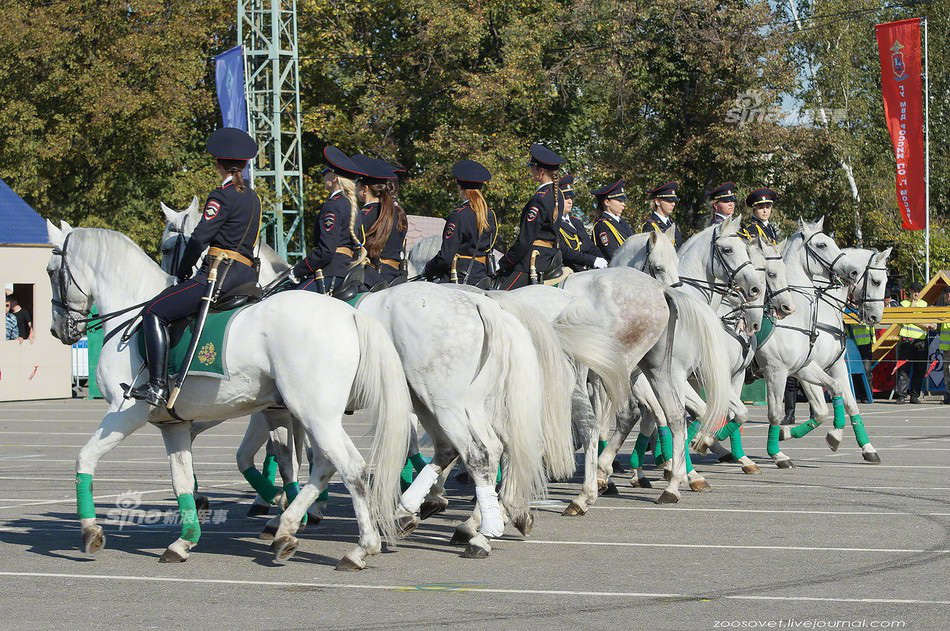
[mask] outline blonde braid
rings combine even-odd
[[[355,181],[349,178],[338,176],[338,181],[341,189],[344,195],[350,203],[351,209],[349,228],[350,234],[357,249],[358,255],[353,264],[355,266],[364,264],[368,261],[367,253],[362,241],[357,234],[356,229],[356,223],[359,211],[359,207],[356,194],[356,186]]]

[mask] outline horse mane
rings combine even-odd
[[[143,286],[147,287],[148,283],[142,281],[150,275],[171,279],[161,269],[159,265],[142,250],[131,238],[119,232],[102,228],[77,228],[68,233],[68,253],[77,256],[96,273],[108,270],[122,270],[109,281],[115,283],[117,287],[134,295],[141,293]]]

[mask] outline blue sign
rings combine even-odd
[[[224,126],[237,128],[246,131],[248,130],[247,117],[247,107],[245,91],[245,78],[243,54],[243,47],[239,45],[215,57],[214,56],[217,94]]]

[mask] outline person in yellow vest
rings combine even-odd
[[[942,403],[946,405],[950,405],[950,322],[945,322],[940,325],[939,348],[943,355],[943,363],[944,393]],[[943,302],[943,306],[950,307],[950,285],[944,289]]]
[[[921,388],[927,367],[928,352],[927,345],[927,329],[932,330],[936,328],[932,323],[921,326],[910,324],[904,324],[900,330],[900,340],[897,347],[897,362],[903,362],[898,370],[895,391],[897,398],[897,403],[906,403],[909,394],[910,403],[919,405],[920,401]],[[928,303],[920,298],[923,287],[918,281],[911,285],[911,300],[901,300],[901,307],[927,307]]]
[[[870,378],[870,366],[872,358],[872,344],[874,340],[874,328],[865,324],[856,324],[851,326],[852,335],[863,362],[866,371]]]

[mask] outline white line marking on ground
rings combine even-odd
[[[709,512],[734,513],[779,514],[818,515],[869,516],[950,516],[948,512],[904,512],[854,511],[791,510],[761,509],[698,508],[692,507],[672,507],[666,508],[658,506],[609,506],[597,505],[593,510],[625,510],[670,511]]]
[[[0,572],[0,576],[35,578],[53,578],[174,583],[285,587],[313,587],[326,589],[413,592],[437,592],[503,594],[519,594],[590,597],[617,597],[650,599],[659,598],[678,598],[686,600],[748,600],[824,602],[891,604],[950,605],[950,601],[910,599],[876,598],[822,597],[782,595],[730,595],[720,596],[697,594],[635,592],[602,592],[590,591],[511,589],[472,586],[432,585],[373,585],[359,584],[248,580],[183,578],[179,577],[149,577],[91,574],[78,574],[35,572]]]
[[[857,552],[866,553],[921,553],[930,552],[940,554],[949,553],[950,549],[895,549],[828,547],[795,546],[755,545],[699,544],[673,543],[639,542],[594,542],[572,541],[534,540],[525,540],[520,543],[529,544],[598,546],[615,547],[681,548],[714,549],[757,549],[775,551]]]

